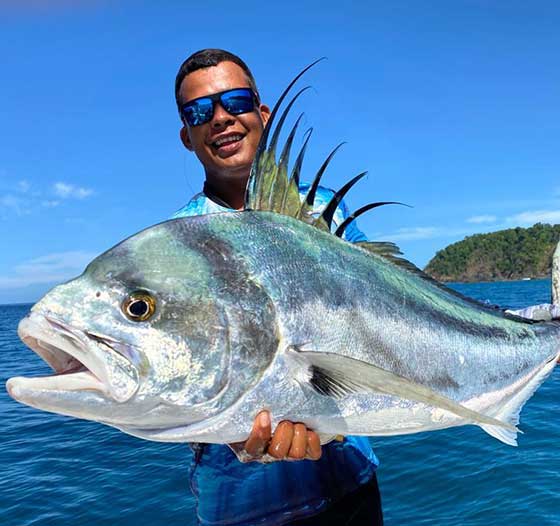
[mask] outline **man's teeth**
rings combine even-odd
[[[244,137],[241,135],[232,135],[227,137],[223,137],[217,140],[212,144],[217,147],[218,147],[225,143],[234,142],[236,142],[242,139]]]

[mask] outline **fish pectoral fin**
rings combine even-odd
[[[422,385],[368,363],[336,354],[307,351],[296,351],[300,357],[306,360],[310,368],[310,375],[309,382],[316,391],[323,395],[338,398],[351,394],[362,392],[374,392],[398,397],[404,399],[417,401],[433,407],[441,408],[478,425],[494,426],[516,434],[519,430],[513,425],[472,410]]]

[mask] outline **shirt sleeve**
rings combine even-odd
[[[170,219],[221,212],[232,211],[214,203],[202,193],[198,193],[188,203],[172,215]],[[317,189],[314,205],[314,215],[319,215],[322,210],[327,206],[334,194],[334,190],[319,186]],[[364,241],[368,241],[367,237],[357,226],[356,221],[352,221],[346,228],[342,238],[352,243]],[[350,213],[343,199],[339,204],[334,214],[331,231],[334,232],[350,214]],[[300,184],[300,195],[303,200],[309,188],[309,184],[305,183]]]
[[[517,310],[507,310],[506,312],[522,317],[538,321],[549,321],[553,319],[560,319],[560,305],[548,304],[539,304],[541,305],[536,305]]]
[[[334,194],[334,190],[319,186],[315,195],[314,208],[314,214],[319,214],[327,206]],[[346,228],[343,234],[343,239],[353,243],[364,241],[368,241],[367,237],[357,226],[356,221],[352,221]],[[342,199],[334,213],[331,231],[334,232],[350,214],[345,202]],[[300,185],[300,195],[305,196],[310,185],[304,183]]]
[[[352,243],[367,241],[369,241],[365,235],[358,227],[354,219],[346,228],[343,235],[343,238]],[[350,213],[344,200],[342,200],[339,205],[335,213],[333,220],[333,232],[350,214]]]

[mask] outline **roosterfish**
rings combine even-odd
[[[48,292],[19,324],[19,337],[55,371],[51,376],[10,378],[6,389],[15,400],[39,409],[103,423],[144,439],[169,442],[231,443],[246,440],[257,412],[268,408],[275,424],[282,420],[299,421],[320,434],[323,442],[336,435],[398,435],[474,424],[506,444],[516,445],[520,409],[552,371],[560,354],[560,321],[532,322],[470,299],[438,283],[403,258],[397,246],[387,242],[348,242],[343,239],[344,228],[361,213],[390,202],[375,202],[361,208],[331,232],[332,217],[343,196],[364,174],[358,175],[337,192],[319,215],[312,212],[317,186],[332,154],[326,159],[302,201],[297,190],[309,132],[291,170],[287,170],[290,152],[300,119],[293,126],[277,160],[276,152],[280,131],[299,92],[280,114],[281,104],[303,72],[294,79],[277,103],[262,136],[251,171],[244,210],[169,220],[135,234],[94,259],[80,276]]]

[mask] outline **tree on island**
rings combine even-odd
[[[560,225],[552,225],[538,223],[529,228],[515,228],[484,234],[472,235],[437,252],[424,270],[438,281],[456,281],[465,282],[511,280],[527,278],[541,278],[550,276],[551,270],[552,255],[560,238]]]

